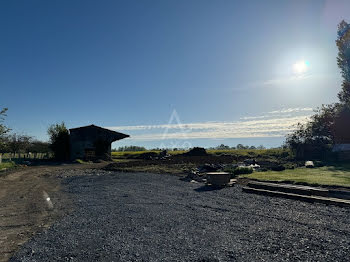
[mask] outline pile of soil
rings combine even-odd
[[[206,148],[197,147],[195,147],[193,148],[189,151],[183,154],[185,156],[207,156],[208,154],[205,149]]]

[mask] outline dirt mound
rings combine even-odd
[[[208,154],[205,149],[206,148],[197,147],[195,147],[193,148],[189,151],[183,154],[185,156],[207,156]]]

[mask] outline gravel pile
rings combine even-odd
[[[55,223],[50,229],[37,235],[30,240],[10,261],[299,261],[348,261],[350,252],[350,209],[320,204],[313,204],[291,200],[243,193],[238,185],[234,187],[213,190],[200,183],[196,184],[182,181],[177,177],[168,175],[84,171],[75,171],[89,176],[63,176],[64,188],[74,200],[75,211]]]

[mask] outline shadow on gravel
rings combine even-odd
[[[213,191],[220,190],[226,187],[222,187],[212,186],[205,185],[203,186],[202,186],[198,188],[194,189],[194,191],[198,192],[202,192]]]

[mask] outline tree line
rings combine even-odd
[[[211,147],[207,149],[212,150],[226,150],[245,149],[253,149],[251,150],[260,149],[258,150],[266,149],[263,145],[257,146],[250,146],[241,144],[237,144],[237,146],[230,146],[222,144],[215,147]],[[114,149],[112,149],[112,152],[128,152],[143,151],[147,151],[147,149],[145,147],[141,146],[136,146],[130,145],[132,146],[124,146]],[[165,150],[170,151],[180,151],[185,150],[187,149],[177,148],[166,148]],[[165,149],[157,148],[152,148],[154,149],[150,149],[150,151],[158,151],[163,150]]]
[[[0,163],[2,158],[3,154],[9,153],[11,158],[37,158],[39,154],[44,154],[48,159],[52,154],[56,160],[67,160],[69,152],[69,134],[67,129],[64,123],[51,125],[47,130],[50,140],[49,142],[40,141],[30,136],[15,133],[11,133],[11,129],[6,126],[4,122],[8,108],[3,108],[0,112]]]
[[[222,144],[216,147],[212,147],[208,149],[215,150],[225,150],[248,149],[254,150],[257,149],[261,150],[266,149],[263,145],[255,146],[251,146],[240,144],[235,145],[237,146],[231,146],[231,147],[227,145]]]
[[[28,157],[32,157],[36,158],[39,153],[49,154],[51,150],[49,142],[45,142],[34,139],[30,136],[17,134],[15,133],[10,134],[11,129],[4,125],[4,120],[6,116],[7,108],[5,108],[0,111],[0,159],[4,153],[10,153],[12,157],[16,157],[20,158],[21,156],[25,158]]]

